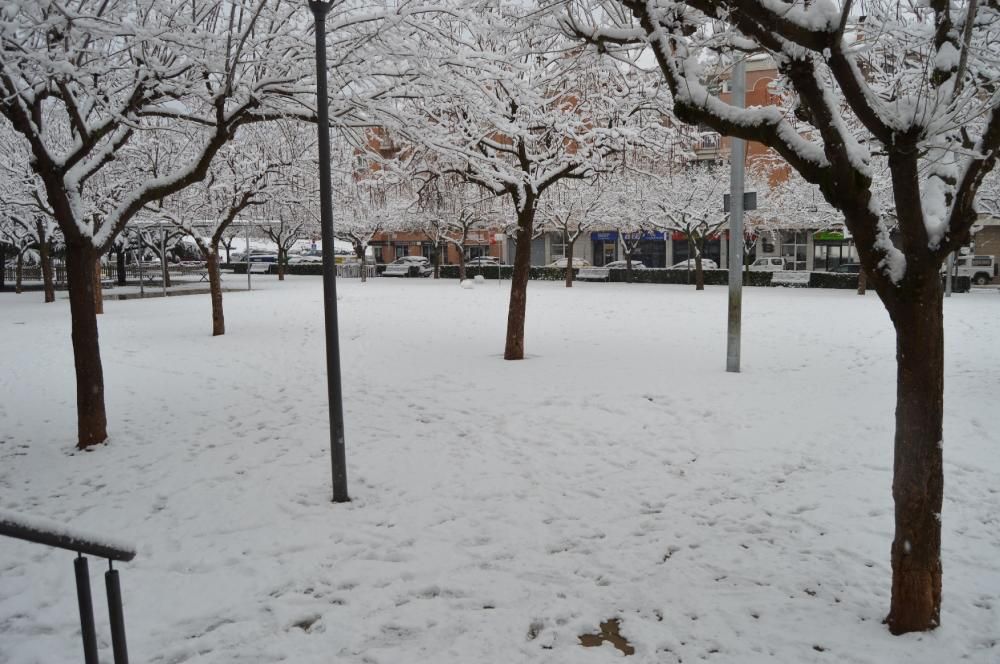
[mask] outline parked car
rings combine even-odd
[[[252,262],[277,262],[277,254],[274,252],[266,250],[251,250],[249,261]],[[237,263],[242,262],[246,262],[246,255],[241,252],[231,254],[231,262]]]
[[[433,269],[428,258],[421,256],[404,256],[388,264],[382,276],[409,276],[415,272],[419,276],[425,277],[433,274]],[[406,270],[400,268],[411,268]]]
[[[682,261],[670,267],[670,269],[696,269],[696,260],[692,258],[685,261]],[[712,259],[703,258],[701,261],[703,269],[718,269],[718,264]]]
[[[552,268],[566,268],[568,264],[568,259],[564,257],[556,260],[546,266]],[[587,267],[592,266],[590,262],[584,259],[573,257],[573,268]]]
[[[500,259],[494,256],[480,256],[471,259],[465,263],[466,267],[497,267],[501,265]]]
[[[299,255],[293,255],[288,258],[288,264],[307,264],[322,263],[323,260],[321,255],[303,254]]]
[[[766,257],[755,260],[749,267],[749,271],[785,271],[786,267],[784,259],[780,257]]]
[[[614,269],[627,269],[627,261],[623,260],[619,260],[608,263],[604,265],[605,268]],[[646,269],[646,266],[640,261],[634,259],[631,263],[632,269]]]
[[[831,271],[835,273],[848,274],[860,274],[861,269],[861,265],[858,263],[842,263],[835,268]]]
[[[955,258],[956,273],[959,276],[968,276],[974,284],[981,285],[989,284],[994,276],[998,275],[998,264],[992,255],[966,255]],[[947,270],[947,261],[942,265],[941,273],[945,274]]]

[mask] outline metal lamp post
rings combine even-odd
[[[333,502],[348,502],[344,425],[340,360],[334,249],[329,122],[327,79],[325,19],[333,4],[332,0],[307,0],[315,19],[318,130],[322,249],[323,253],[323,283],[329,414],[330,424]]]
[[[729,232],[729,287],[727,343],[727,372],[740,372],[740,366],[743,248],[745,142],[734,137],[731,141],[731,178]],[[735,64],[732,77],[732,105],[738,108],[743,108],[745,104],[745,61],[741,56]]]

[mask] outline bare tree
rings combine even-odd
[[[588,179],[605,169],[607,156],[624,150],[638,134],[634,129],[645,125],[649,133],[666,130],[657,113],[662,86],[649,85],[644,76],[624,71],[612,59],[581,51],[547,28],[522,2],[504,0],[441,29],[439,42],[413,56],[414,100],[382,110],[393,131],[422,148],[427,170],[460,177],[507,205],[517,220],[514,263],[504,356],[508,360],[523,360],[525,351],[524,329],[531,244],[539,201],[554,184],[570,179]]]
[[[623,0],[616,2],[577,2],[564,17],[565,30],[609,50],[621,45],[649,47],[673,95],[675,114],[684,122],[701,123],[722,134],[757,141],[774,149],[806,180],[818,186],[828,203],[840,211],[855,241],[866,275],[892,318],[897,340],[897,397],[894,466],[895,535],[892,547],[892,600],[886,623],[894,634],[931,629],[939,625],[941,596],[940,519],[942,503],[943,329],[940,266],[946,256],[965,241],[976,218],[976,195],[985,177],[994,168],[1000,144],[1000,101],[995,60],[999,48],[997,10],[991,3],[932,1],[926,3],[866,2],[862,21],[851,0],[841,3],[750,0],[690,0],[683,2]],[[706,63],[722,68],[748,52],[768,52],[776,63],[788,94],[765,106],[742,110],[731,105],[706,85]],[[886,156],[891,187],[886,198],[877,195],[871,163],[873,150]],[[888,209],[897,223],[897,244],[890,237]]]

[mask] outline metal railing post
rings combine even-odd
[[[114,659],[114,664],[128,664],[128,659],[120,582],[118,571],[113,569],[111,560],[109,562],[109,570],[105,573],[105,577]]]
[[[74,562],[81,627],[81,632],[84,650],[85,664],[99,664],[97,649],[96,633],[90,586],[88,560],[80,554]]]

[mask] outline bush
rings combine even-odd
[[[654,268],[632,270],[633,283],[650,283],[694,285],[696,281],[695,270]],[[743,271],[743,284],[749,286],[770,286],[771,272],[749,272]],[[703,270],[704,281],[705,285],[728,285],[728,270],[720,269]],[[627,270],[623,269],[611,269],[610,274],[610,282],[625,282]]]
[[[859,275],[847,273],[815,272],[811,272],[808,287],[813,288],[838,289],[857,289],[858,285]]]
[[[565,277],[565,268],[537,267],[529,267],[529,279],[544,281],[563,281]],[[480,275],[487,279],[496,279],[498,275],[498,269],[494,266],[476,266],[466,268],[466,277],[471,278]],[[459,275],[459,265],[442,265],[439,272],[440,278],[448,278],[457,279]],[[513,266],[504,265],[500,267],[501,278],[507,280],[513,279]],[[574,274],[579,271],[574,268]]]

